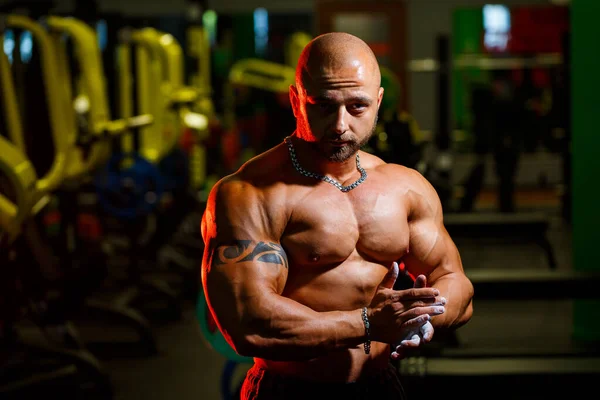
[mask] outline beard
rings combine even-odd
[[[333,148],[325,143],[321,142],[313,143],[315,150],[319,152],[326,160],[333,162],[344,162],[357,153],[371,138],[374,134],[376,130],[378,120],[378,116],[376,115],[369,134],[359,141],[354,138],[345,138],[344,136],[332,138],[327,136],[322,140],[325,141],[338,140],[341,142],[345,142],[343,146]]]

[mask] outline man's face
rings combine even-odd
[[[373,78],[373,71],[369,71],[361,62],[354,60],[341,65],[332,66],[324,65],[320,68],[320,73],[307,75],[302,81],[298,88],[292,87],[291,100],[297,120],[297,127],[301,132],[304,139],[312,143],[316,151],[329,161],[341,162],[346,160],[354,154],[368,141],[375,131],[379,106],[381,102],[383,91],[378,80]]]

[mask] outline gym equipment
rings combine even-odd
[[[143,114],[115,120],[110,120],[107,96],[101,56],[94,30],[84,22],[74,18],[51,16],[45,19],[58,51],[58,55],[60,66],[58,71],[62,76],[64,94],[59,98],[64,99],[65,115],[72,114],[71,110],[75,110],[78,118],[66,120],[70,122],[79,121],[79,126],[69,129],[73,137],[68,140],[74,145],[70,157],[68,176],[76,179],[94,172],[98,167],[106,162],[110,154],[111,139],[120,136],[129,130],[153,124],[154,120],[152,114]],[[74,46],[75,57],[80,71],[77,81],[78,94],[74,97],[70,88],[72,79],[67,63],[67,52],[63,42],[65,37],[69,38]]]
[[[203,337],[208,346],[226,358],[226,362],[221,373],[220,384],[221,393],[224,400],[233,400],[239,397],[242,382],[232,385],[234,372],[239,365],[253,363],[253,359],[250,357],[241,356],[235,352],[222,335],[208,307],[204,293],[200,286],[196,307],[196,317],[199,323]]]
[[[161,88],[164,96],[167,100],[167,113],[169,117],[168,123],[165,128],[174,130],[177,143],[158,165],[168,185],[169,190],[188,187],[190,168],[187,155],[182,151],[181,138],[187,128],[193,132],[194,139],[204,140],[208,134],[208,115],[194,111],[195,106],[199,101],[202,91],[184,84],[184,61],[182,48],[175,38],[167,33],[158,32],[157,38],[162,52],[161,60],[165,60],[163,68],[165,72],[163,84]],[[204,180],[206,166],[197,162],[194,164],[202,169],[194,174],[195,178]],[[207,109],[208,113],[212,113],[212,109]]]
[[[0,171],[7,180],[8,185],[13,189],[12,199],[0,193],[0,246],[9,245],[20,235],[24,221],[29,215],[32,209],[33,199],[36,195],[35,189],[37,180],[37,175],[34,168],[28,160],[17,147],[0,136]]]
[[[457,241],[463,240],[486,241],[497,243],[513,243],[517,244],[532,243],[540,247],[544,251],[550,270],[555,270],[557,266],[555,255],[547,235],[550,223],[549,217],[545,213],[535,212],[501,213],[482,213],[445,213],[444,218],[444,224],[451,236]]]
[[[386,162],[398,164],[417,169],[423,174],[425,167],[423,161],[424,143],[418,123],[403,107],[401,103],[402,91],[401,85],[397,77],[390,68],[380,65],[381,85],[385,90],[380,109],[375,133],[368,142],[365,150],[381,158]]]
[[[524,345],[517,349],[503,348],[492,342],[489,348],[462,346],[459,341],[451,346],[446,345],[438,346],[435,340],[397,363],[408,395],[418,393],[426,388],[431,398],[441,394],[437,388],[446,388],[449,383],[462,387],[461,398],[473,399],[488,395],[477,388],[482,386],[486,392],[492,388],[494,394],[519,399],[542,398],[552,398],[556,391],[568,385],[571,389],[571,394],[580,389],[582,394],[594,388],[596,378],[600,375],[600,347],[595,343],[574,345],[569,348],[545,348],[538,346],[528,347]],[[596,289],[600,283],[600,273],[592,271],[505,270],[466,271],[475,288],[475,302],[482,300],[504,301],[509,300],[542,300],[598,299],[598,293]],[[538,342],[543,342],[544,338],[540,337]]]
[[[200,193],[201,201],[205,201],[210,190],[219,177],[216,163],[208,161],[217,158],[218,152],[214,148],[218,140],[215,127],[219,125],[212,97],[214,95],[211,76],[211,64],[212,60],[211,53],[210,34],[198,19],[199,16],[192,16],[190,23],[186,30],[186,49],[185,54],[193,63],[188,73],[190,86],[196,90],[198,95],[192,110],[206,116],[208,120],[208,127],[203,130],[193,130],[194,135],[188,135],[190,140],[189,151],[190,179],[189,186]]]
[[[99,200],[104,210],[119,218],[126,219],[134,219],[149,215],[158,207],[165,188],[165,183],[156,166],[173,145],[174,131],[168,130],[162,132],[165,122],[165,109],[159,105],[164,101],[159,88],[163,80],[158,43],[148,38],[155,33],[150,27],[140,31],[122,30],[120,37],[121,41],[117,48],[117,56],[121,67],[119,71],[119,106],[121,118],[130,119],[133,113],[132,94],[133,83],[131,73],[131,42],[136,41],[141,44],[136,48],[137,88],[138,112],[153,115],[153,124],[141,127],[136,135],[125,135],[121,141],[121,152],[114,154],[104,168],[96,177]],[[134,142],[139,142],[140,148],[135,150]]]
[[[76,181],[93,173],[102,165],[106,164],[111,151],[111,139],[130,129],[151,124],[153,120],[152,116],[146,115],[111,121],[109,115],[105,84],[102,69],[101,57],[94,30],[85,23],[76,19],[50,16],[46,20],[57,47],[60,64],[59,72],[62,76],[64,94],[58,98],[63,102],[64,115],[73,115],[72,109],[76,111],[79,117],[80,124],[79,129],[73,125],[69,130],[70,142],[74,144],[70,153],[67,174],[69,179]],[[76,97],[74,107],[70,100],[74,98],[70,89],[72,78],[68,70],[66,49],[63,43],[63,37],[68,37],[74,45],[74,49],[79,68],[81,72],[78,81],[79,92]],[[105,168],[110,169],[120,166],[122,161],[111,158]],[[127,179],[140,175],[138,171],[127,171],[128,175],[122,178]],[[68,123],[74,124],[75,118],[65,118]],[[100,187],[104,187],[107,183],[98,179]],[[137,181],[129,180],[130,185],[135,186]],[[100,173],[101,178],[107,176]]]
[[[156,208],[164,190],[163,185],[163,178],[155,165],[135,153],[126,154],[118,153],[111,156],[102,172],[96,175],[95,181],[98,192],[98,200],[106,212],[120,219],[133,220],[148,215]]]
[[[41,393],[47,395],[49,390],[54,394],[61,394],[68,398],[97,398],[110,399],[112,395],[112,384],[108,375],[99,361],[84,347],[80,347],[78,342],[68,342],[72,339],[77,340],[68,323],[61,325],[54,325],[52,329],[39,319],[45,316],[33,305],[34,299],[20,298],[29,294],[19,292],[15,287],[2,290],[2,296],[16,306],[28,300],[25,313],[12,318],[10,313],[3,312],[0,333],[1,344],[4,349],[0,367],[2,374],[0,378],[0,397],[8,399],[19,399],[30,394]],[[7,285],[15,285],[15,281],[10,279],[12,273],[16,274],[31,262],[31,250],[23,236],[11,245],[10,251],[0,248],[0,262],[3,267],[3,279]],[[35,323],[33,329],[25,320]]]
[[[166,184],[166,191],[174,191],[187,189],[190,177],[190,168],[189,154],[179,146],[175,148],[161,160],[158,165],[158,168]]]
[[[144,28],[139,30],[123,29],[121,33],[121,40],[118,49],[123,68],[120,73],[124,83],[131,80],[131,69],[129,59],[134,46],[136,73],[136,99],[139,111],[151,113],[155,118],[156,123],[140,130],[138,153],[152,163],[156,164],[167,154],[172,150],[181,134],[181,129],[177,129],[178,115],[168,112],[173,105],[175,99],[183,109],[186,103],[192,103],[196,96],[195,92],[189,90],[183,93],[179,93],[179,97],[173,96],[174,91],[183,89],[180,86],[183,79],[183,65],[181,61],[181,50],[172,35],[164,34],[152,28]],[[131,112],[130,102],[133,97],[131,89],[125,88],[123,82],[121,88],[126,90],[121,95],[122,101],[120,105],[122,114]],[[131,142],[123,144],[125,152],[133,150]]]
[[[470,400],[488,397],[492,391],[494,396],[520,400],[540,399],[541,398],[554,399],[568,387],[569,395],[578,396],[593,392],[596,388],[597,380],[600,373],[600,358],[596,357],[579,358],[563,357],[521,357],[477,358],[409,358],[402,361],[401,374],[403,384],[409,398],[420,394],[423,399],[434,399],[446,395],[449,387],[460,388],[460,398]]]
[[[503,300],[516,299],[551,299],[555,300],[566,299],[590,299],[597,298],[597,288],[600,283],[600,271],[533,270],[520,270],[485,270],[467,271],[467,275],[471,280],[475,288],[475,299]]]
[[[254,88],[281,95],[287,96],[289,86],[295,83],[295,69],[289,66],[255,58],[238,60],[230,69],[224,92],[224,106],[223,125],[226,132],[222,138],[223,163],[227,172],[236,169],[262,149],[251,148],[258,143],[243,143],[251,141],[247,132],[242,132],[240,126],[240,119],[236,113],[236,88]],[[263,139],[276,140],[270,134]],[[261,125],[258,129],[265,129]],[[257,139],[256,142],[264,142]]]
[[[183,85],[183,55],[180,45],[173,36],[150,28],[138,30],[124,29],[121,35],[121,42],[118,47],[121,65],[120,74],[121,101],[120,107],[122,116],[130,115],[132,109],[131,72],[130,58],[133,46],[135,47],[137,79],[137,100],[140,109],[153,111],[157,117],[154,125],[140,132],[138,152],[141,156],[131,160],[140,162],[145,158],[149,163],[137,169],[149,172],[148,181],[157,177],[162,180],[158,185],[166,191],[172,191],[186,186],[188,165],[178,143],[186,127],[199,132],[207,132],[208,122],[207,116],[190,110],[200,95],[197,90]],[[124,151],[130,153],[134,151],[134,144],[129,139],[123,142]],[[156,165],[158,170],[154,172],[150,171],[150,165]],[[153,198],[160,199],[159,193],[154,193]],[[144,197],[145,191],[136,191]],[[152,211],[152,207],[146,207],[148,212]],[[112,168],[113,175],[117,168]]]
[[[285,64],[295,69],[297,65],[298,61],[303,50],[309,42],[313,39],[312,35],[302,31],[298,31],[293,33],[288,37],[286,41],[285,52]]]
[[[523,269],[482,269],[465,272],[473,284],[475,293],[475,301],[523,301],[546,300],[552,301],[579,300],[592,300],[597,299],[598,295],[595,289],[600,283],[600,273],[595,271],[557,270]],[[471,349],[456,346],[459,342],[457,334],[461,331],[450,333],[447,342],[455,345],[439,349],[434,347],[427,350],[427,354],[446,355],[456,354],[461,355],[469,354],[473,356],[477,355],[482,357],[496,355],[522,356],[529,355],[522,350],[493,348],[493,350]],[[573,352],[577,349],[571,349],[566,353],[570,356],[579,355],[584,353],[589,355],[598,353],[600,346],[595,349],[584,346],[581,352]]]
[[[384,94],[380,108],[382,109],[381,115],[384,120],[389,120],[392,116],[394,114],[402,110],[401,99],[402,85],[398,78],[391,69],[380,64],[381,85],[384,89]]]
[[[112,138],[122,134],[126,131],[134,128],[151,124],[154,118],[149,114],[109,121],[108,104],[100,54],[95,33],[87,24],[76,19],[51,16],[47,18],[47,24],[57,46],[60,65],[59,71],[62,75],[64,94],[58,98],[63,102],[64,115],[72,115],[74,109],[79,117],[80,127],[71,126],[69,130],[70,141],[73,145],[69,158],[68,178],[73,181],[77,181],[98,170],[101,165],[106,165],[106,169],[112,170],[115,166],[119,167],[123,161],[112,158],[106,163],[110,154]],[[64,37],[71,39],[80,71],[78,88],[79,92],[76,97],[74,107],[71,101],[73,96],[70,90],[72,78],[68,70],[66,49],[63,42]],[[139,176],[139,171],[127,171],[125,178],[131,187],[137,185],[136,180],[130,180]],[[104,188],[107,183],[98,179],[98,186]],[[67,122],[74,124],[75,118],[64,118]],[[107,177],[104,173],[99,177]],[[103,200],[111,194],[107,194]],[[120,191],[117,186],[116,191]]]
[[[67,141],[62,137],[60,103],[50,103],[50,129],[54,137],[55,157],[48,175],[40,181],[31,163],[25,156],[25,144],[9,62],[4,52],[0,52],[0,83],[3,89],[3,114],[7,121],[8,135],[12,143],[0,136],[0,170],[7,179],[2,184],[2,189],[7,196],[0,196],[0,222],[9,229],[9,241],[0,241],[0,263],[3,272],[2,283],[3,310],[0,331],[1,347],[7,350],[2,357],[2,380],[0,384],[0,395],[4,398],[19,398],[45,389],[61,387],[67,391],[66,396],[92,396],[100,394],[110,399],[111,389],[110,381],[97,360],[83,348],[65,348],[48,342],[31,340],[23,334],[20,324],[25,319],[31,320],[43,333],[47,333],[39,312],[33,304],[36,300],[28,297],[36,290],[27,279],[27,273],[43,274],[44,265],[38,266],[36,258],[40,250],[32,243],[33,219],[44,207],[51,191],[61,186],[65,176],[66,166]],[[5,27],[16,28],[28,30],[38,42],[43,67],[47,94],[60,93],[57,89],[55,50],[49,37],[37,23],[25,16],[0,16],[0,35]],[[64,325],[65,339],[69,339],[68,325]],[[34,270],[24,272],[33,265]],[[26,310],[24,314],[19,311],[21,307]]]
[[[132,152],[139,151],[139,156],[130,162],[130,169],[143,169],[144,173],[139,174],[147,178],[138,180],[140,186],[147,182],[153,182],[152,187],[161,186],[162,193],[152,192],[152,201],[161,199],[161,193],[166,194],[165,200],[152,216],[155,225],[144,245],[148,258],[149,272],[158,272],[166,279],[166,274],[185,287],[187,279],[195,279],[195,275],[190,276],[191,269],[185,267],[177,270],[186,276],[172,276],[173,268],[156,268],[154,255],[169,245],[175,232],[182,221],[190,211],[202,207],[197,202],[194,187],[189,185],[190,174],[196,179],[205,179],[206,159],[200,146],[189,147],[182,143],[184,133],[188,134],[187,140],[203,139],[208,134],[208,117],[196,111],[201,92],[197,89],[184,85],[183,52],[177,40],[171,35],[152,28],[145,28],[141,30],[124,29],[118,49],[120,56],[121,114],[126,115],[131,112],[133,93],[128,82],[131,78],[130,56],[133,50],[137,55],[143,54],[142,60],[149,63],[146,68],[138,63],[137,70],[143,78],[153,68],[160,68],[158,76],[160,84],[142,89],[143,82],[138,82],[138,99],[140,90],[146,90],[153,102],[147,104],[154,109],[161,109],[162,119],[157,119],[157,125],[171,140],[161,144],[147,140],[147,147],[152,144],[156,146],[144,152],[142,142],[137,150],[132,142],[123,143],[124,149]],[[142,191],[131,195],[132,201],[147,205],[147,194]],[[147,160],[144,155],[152,152],[163,154],[161,159]],[[147,206],[146,213],[154,210]],[[159,145],[169,149],[157,149]],[[142,214],[136,212],[133,216]]]
[[[122,166],[128,159],[108,158],[112,145],[123,135],[135,129],[153,124],[156,117],[149,114],[131,115],[110,121],[101,57],[95,31],[86,24],[74,18],[52,16],[47,18],[48,29],[56,40],[67,37],[71,40],[80,72],[78,89],[74,107],[64,107],[65,119],[77,111],[80,123],[73,149],[75,156],[69,158],[70,171],[78,171],[70,175],[71,181],[59,194],[66,234],[62,246],[66,249],[63,262],[68,263],[73,270],[79,270],[85,263],[88,276],[94,268],[105,269],[107,256],[98,249],[84,250],[78,249],[82,242],[75,238],[69,229],[77,227],[77,211],[80,207],[78,190],[86,183],[88,177],[96,174],[96,183],[103,173],[118,164]],[[139,347],[144,354],[155,354],[158,348],[148,320],[134,305],[159,298],[170,304],[175,302],[175,296],[159,282],[142,282],[135,277],[117,296],[104,298],[104,293],[91,294],[69,287],[70,304],[63,304],[69,309],[61,311],[75,318],[80,326],[89,318],[95,321],[110,321],[111,325],[128,327],[137,334]],[[117,180],[138,185],[140,174],[149,176],[139,169],[116,175]],[[66,80],[65,86],[70,85],[72,79],[66,67],[66,47],[61,48],[61,77]],[[87,341],[84,345],[93,350],[107,350],[102,341],[97,342]],[[66,88],[62,93],[71,104],[72,94]],[[131,342],[125,342],[123,346],[132,349]],[[127,193],[120,191],[118,195],[127,197]],[[92,257],[94,261],[85,261],[86,256]],[[94,151],[99,156],[93,157]],[[83,159],[83,154],[90,155]]]
[[[229,80],[232,85],[236,84],[249,86],[274,92],[288,92],[290,85],[294,83],[295,79],[295,69],[291,67],[260,59],[245,59],[237,62],[232,66],[229,75]]]
[[[210,347],[229,360],[242,363],[247,362],[252,362],[252,358],[241,356],[235,352],[222,335],[210,311],[203,291],[201,290],[198,296],[196,307],[196,315],[204,338],[209,346]]]
[[[437,134],[438,143],[451,141],[453,153],[476,153],[479,158],[466,182],[457,184],[465,187],[466,196],[461,197],[460,211],[471,211],[476,195],[480,191],[484,173],[481,159],[486,153],[494,151],[496,168],[495,174],[499,182],[497,199],[499,208],[504,211],[514,211],[514,196],[516,175],[523,138],[532,130],[521,132],[513,124],[518,123],[518,119],[501,115],[499,103],[504,103],[505,109],[512,107],[509,101],[504,101],[500,95],[492,96],[492,91],[506,93],[511,90],[509,83],[513,74],[525,71],[524,75],[533,70],[557,71],[565,65],[564,56],[558,53],[529,55],[522,57],[513,57],[475,54],[480,44],[478,40],[482,27],[480,23],[481,9],[456,10],[453,22],[456,26],[456,34],[452,36],[451,50],[448,49],[448,37],[438,37],[436,42],[437,52],[435,59],[412,60],[407,68],[412,72],[426,72],[435,74],[438,89]],[[436,173],[433,180],[434,186],[440,186],[445,196],[454,187],[451,182]],[[457,125],[454,131],[448,125],[449,111],[447,106],[451,100],[453,105],[454,119]],[[443,150],[440,155],[452,161],[451,153]],[[453,83],[452,99],[448,99],[449,83]],[[507,100],[521,96],[518,92],[515,96],[509,95]],[[447,57],[450,51],[454,52],[453,57]],[[496,101],[496,106],[489,103]],[[454,208],[450,205],[446,210]],[[489,145],[495,140],[494,146]],[[443,174],[448,176],[448,170]],[[491,112],[497,115],[492,117]]]
[[[1,225],[8,233],[9,239],[18,235],[24,216],[28,215],[32,208],[39,210],[47,200],[46,194],[57,188],[60,184],[65,172],[67,155],[68,141],[61,135],[65,130],[65,122],[60,115],[59,103],[49,102],[49,114],[50,128],[55,146],[55,156],[51,166],[46,175],[38,179],[33,168],[24,158],[26,151],[14,85],[11,76],[10,64],[6,56],[3,52],[0,61],[0,76],[5,107],[5,115],[9,132],[9,137],[16,148],[8,150],[9,144],[6,140],[2,146],[7,148],[7,154],[3,154],[7,167],[4,172],[10,176],[11,181],[21,180],[21,183],[17,185],[16,204],[0,194],[0,207],[6,217],[1,220]],[[40,59],[43,65],[45,94],[51,99],[52,93],[59,93],[59,86],[55,78],[57,73],[54,47],[42,28],[26,16],[14,15],[0,15],[0,33],[3,39],[5,29],[20,29],[29,31],[34,39],[39,43]]]
[[[103,210],[121,219],[130,220],[147,216],[159,206],[161,197],[164,191],[164,183],[159,172],[154,164],[160,159],[159,152],[163,141],[158,141],[155,147],[137,153],[134,148],[134,143],[142,140],[146,143],[149,134],[155,134],[162,124],[161,114],[156,114],[157,109],[148,107],[150,97],[159,96],[158,93],[143,93],[138,97],[143,101],[138,110],[147,115],[152,115],[153,123],[142,128],[140,126],[127,128],[127,134],[120,138],[120,151],[115,152],[95,178],[98,199]],[[124,29],[121,34],[122,43],[118,45],[116,52],[120,67],[118,75],[119,111],[122,119],[128,120],[133,118],[132,90],[133,86],[130,61],[131,55],[129,45],[123,43],[130,40],[129,29]],[[149,68],[145,60],[145,53],[140,53],[138,67],[143,79],[137,83],[138,91],[143,92],[147,81],[154,83],[159,77],[156,71],[157,65],[153,64],[155,76],[151,79],[147,78]],[[131,131],[137,129],[139,133]]]

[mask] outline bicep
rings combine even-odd
[[[287,279],[288,261],[285,251],[268,227],[264,226],[264,212],[259,198],[244,184],[234,182],[223,187],[220,183],[210,196],[203,221],[203,229],[205,233],[205,250],[202,266],[202,282],[207,302],[215,318],[221,327],[230,330],[240,329],[241,322],[246,319],[255,317],[256,310],[265,310],[262,306],[271,295],[277,295],[282,292]]]
[[[207,282],[218,279],[223,281],[219,284],[229,286],[241,295],[255,288],[262,290],[268,290],[278,294],[282,292],[287,277],[288,265],[287,256],[282,246],[275,242],[245,239],[232,239],[229,243],[216,246],[208,246],[208,250],[205,278]]]
[[[428,277],[428,282],[433,283],[442,276],[457,271],[462,271],[462,266],[458,250],[455,244],[446,230],[443,225],[432,220],[424,220],[417,223],[411,223],[410,231],[409,253],[402,259],[407,269],[413,276],[422,274]]]
[[[443,212],[440,200],[434,188],[420,174],[415,177],[415,190],[411,200],[411,210],[409,220],[409,251],[403,260],[409,272],[415,276],[422,274],[427,276],[429,282],[433,282],[443,276],[453,272],[462,271],[462,265],[457,247],[443,224]]]

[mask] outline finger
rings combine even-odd
[[[392,266],[388,271],[380,284],[381,287],[389,288],[392,289],[398,277],[399,273],[399,267],[397,263],[398,262],[393,262]]]
[[[447,302],[445,298],[443,297],[436,297],[432,298],[427,298],[414,300],[410,303],[404,302],[406,308],[422,307],[429,306],[444,306]]]
[[[397,297],[396,301],[404,300],[429,299],[435,298],[440,295],[439,290],[435,288],[427,287],[429,288],[413,288],[401,290],[398,290],[394,293]]]
[[[427,283],[427,280],[425,276],[425,275],[420,274],[422,275],[417,276],[417,277],[415,280],[413,287],[416,288],[425,288]]]
[[[403,348],[399,347],[396,350],[391,353],[391,357],[393,360],[397,360],[404,357],[405,356],[405,352]]]
[[[405,318],[405,322],[409,320],[420,316],[426,314],[430,316],[440,315],[445,312],[445,307],[441,306],[427,306],[425,307],[418,307],[412,308],[403,312],[401,316]]]
[[[432,340],[434,332],[434,329],[432,324],[429,321],[422,325],[420,329],[422,337],[424,342],[428,342]]]
[[[411,347],[417,347],[420,345],[421,341],[421,337],[417,334],[413,334],[411,338],[409,339],[402,340],[400,343],[400,347],[404,348]]]
[[[424,314],[411,319],[403,323],[402,326],[403,329],[419,329],[430,320],[430,318],[429,314]]]
[[[391,354],[391,358],[395,360],[397,360],[405,357],[408,349],[408,347],[404,347],[400,345],[397,345],[394,350]]]

